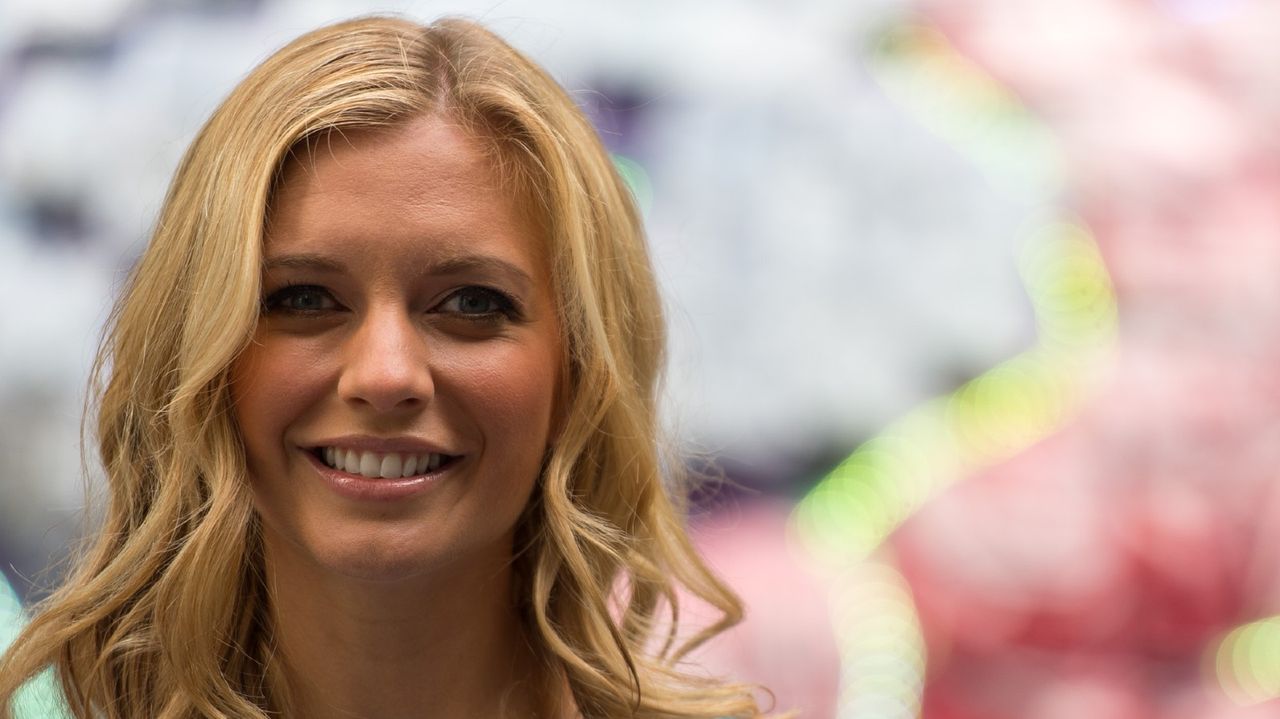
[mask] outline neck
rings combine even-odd
[[[512,598],[510,562],[438,572],[432,576],[393,581],[371,581],[336,576],[306,561],[274,561],[269,548],[266,559],[273,606],[275,636],[294,714],[314,719],[406,717],[517,717],[546,716],[538,706],[540,675]]]

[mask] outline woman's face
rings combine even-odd
[[[460,563],[502,565],[511,557],[513,528],[534,487],[553,428],[562,346],[546,259],[531,225],[504,191],[477,141],[445,119],[430,115],[387,130],[334,134],[291,164],[277,193],[264,252],[263,309],[253,343],[232,369],[235,416],[243,435],[250,478],[270,561],[298,561],[351,578],[385,580],[419,576]]]

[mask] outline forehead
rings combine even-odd
[[[386,128],[334,131],[314,139],[297,149],[285,166],[272,203],[265,248],[267,256],[304,246],[378,243],[429,254],[435,252],[483,251],[523,258],[536,265],[545,265],[544,239],[521,201],[497,171],[491,147],[449,119],[438,115],[426,115]]]

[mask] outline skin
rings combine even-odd
[[[299,717],[453,717],[534,715],[535,662],[513,605],[510,567],[516,521],[529,499],[553,434],[563,349],[542,239],[494,174],[478,141],[441,116],[430,114],[391,128],[332,135],[288,166],[274,204],[265,247],[264,308],[252,345],[232,369],[235,416],[242,431],[256,508],[262,520],[265,561],[281,654]],[[425,443],[459,459],[410,495],[389,500],[354,498],[335,491],[313,453],[315,447],[351,437]]]

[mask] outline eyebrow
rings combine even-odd
[[[493,275],[504,275],[530,288],[534,284],[533,279],[526,271],[514,264],[496,257],[484,255],[459,255],[446,257],[430,263],[426,273],[440,275],[457,275],[473,273]],[[302,253],[284,255],[267,258],[264,262],[264,270],[269,271],[280,269],[297,269],[333,273],[347,272],[347,265],[323,255]]]
[[[273,257],[265,259],[263,266],[264,270],[269,271],[277,269],[295,269],[316,270],[330,272],[340,272],[345,270],[345,265],[322,256],[309,254],[294,254]]]

